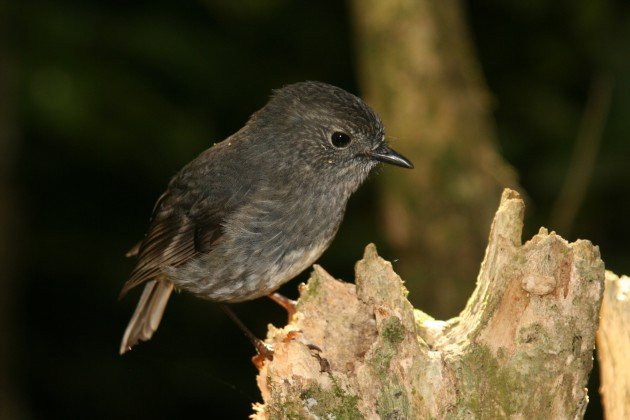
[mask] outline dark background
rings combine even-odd
[[[272,88],[307,79],[327,81],[359,94],[350,12],[345,3],[336,1],[112,1],[30,0],[1,4],[3,102],[10,143],[3,157],[6,201],[10,203],[10,253],[2,300],[9,324],[1,339],[7,340],[5,381],[15,416],[19,418],[164,418],[206,416],[245,418],[258,398],[251,345],[214,305],[181,294],[172,298],[157,336],[123,357],[118,356],[119,340],[136,302],[138,292],[118,303],[117,294],[134,264],[123,255],[144,234],[151,208],[171,176],[200,151],[237,130],[252,112],[264,104]],[[630,4],[622,1],[485,1],[465,2],[474,43],[491,92],[502,154],[517,170],[528,201],[526,237],[548,223],[551,211],[567,172],[585,105],[595,80],[611,80],[613,91],[595,167],[584,204],[571,231],[562,233],[567,239],[586,238],[599,245],[608,269],[629,274],[630,154]],[[337,277],[353,280],[352,268],[367,241],[379,243],[380,235],[374,228],[375,187],[369,182],[352,201],[339,236],[319,262]],[[263,336],[268,322],[281,325],[287,317],[279,307],[266,299],[237,305],[235,309],[259,336]],[[601,412],[594,381],[587,417],[598,418]],[[297,283],[306,279],[305,274],[282,289],[294,297]],[[415,306],[422,307],[422,296],[410,296]],[[383,256],[395,259],[383,245]],[[461,308],[447,308],[454,315]]]

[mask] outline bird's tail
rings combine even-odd
[[[123,336],[120,348],[120,354],[123,354],[141,341],[146,341],[150,339],[158,327],[164,312],[167,303],[173,288],[173,283],[163,279],[158,279],[147,282],[136,308]]]

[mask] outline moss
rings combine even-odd
[[[340,386],[333,378],[333,387],[329,389],[325,389],[316,384],[312,385],[301,391],[295,388],[290,389],[286,396],[277,395],[273,398],[274,404],[268,405],[267,410],[270,419],[291,419],[318,418],[342,420],[349,419],[355,419],[363,417],[357,408],[358,396],[349,393]]]
[[[357,407],[358,396],[347,393],[333,378],[333,387],[328,390],[323,390],[320,386],[316,385],[304,391],[300,394],[300,398],[306,409],[310,413],[322,418],[333,418],[338,420],[362,418],[362,416]]]
[[[376,346],[373,347],[366,357],[366,362],[379,377],[385,382],[389,369],[390,363],[396,352],[397,345],[404,340],[405,334],[405,330],[399,318],[395,316],[391,316],[383,320],[381,327],[381,338]]]
[[[548,358],[536,351],[534,358],[530,352],[519,352],[512,354],[508,361],[500,365],[495,357],[487,347],[480,346],[472,349],[463,357],[456,371],[461,383],[458,399],[458,417],[466,417],[471,413],[474,418],[502,418],[518,413],[523,415],[527,418],[535,418],[542,413],[548,412],[554,399],[556,389],[552,380],[555,374],[554,370],[549,368]],[[522,370],[517,367],[527,365],[528,370]]]
[[[320,292],[321,284],[321,279],[319,275],[314,271],[304,287],[304,288],[297,302],[296,309],[299,310],[302,304],[317,298]]]
[[[385,419],[406,419],[410,418],[410,402],[404,386],[401,385],[397,376],[394,373],[391,380],[382,387],[377,400],[377,410],[380,418]]]
[[[501,372],[495,359],[488,348],[480,346],[472,350],[463,358],[458,372],[462,383],[458,404],[459,408],[459,414],[472,413],[474,417],[504,417],[512,413],[510,411],[504,411],[503,407],[507,405],[507,410],[511,408],[509,402],[510,394],[508,385],[511,381],[506,372]],[[495,400],[491,405],[488,400]]]
[[[410,403],[406,388],[400,384],[399,379],[395,372],[389,370],[392,359],[396,353],[396,346],[391,341],[383,340],[380,346],[374,349],[367,360],[369,365],[373,370],[379,379],[381,384],[376,403],[378,413],[380,418],[387,419],[405,419],[409,418]],[[392,334],[392,338],[396,340],[400,337],[398,334]]]
[[[387,419],[405,419],[410,418],[410,403],[406,388],[400,383],[400,379],[396,373],[390,370],[392,360],[396,354],[398,346],[405,338],[405,329],[398,317],[394,316],[390,316],[382,321],[381,328],[381,339],[378,340],[378,344],[372,348],[366,357],[366,361],[368,365],[372,370],[381,384],[376,403],[377,411],[380,418]]]
[[[281,400],[278,398],[274,398],[273,403],[267,405],[266,410],[269,416],[269,419],[275,420],[276,419],[300,419],[308,417],[308,411],[307,411],[303,401],[298,398],[289,398]]]
[[[381,329],[382,331],[381,333],[384,339],[390,343],[395,345],[403,341],[405,337],[405,330],[399,318],[395,316],[391,316],[383,320]]]
[[[409,409],[410,405],[408,396],[405,387],[400,384],[399,379],[395,372],[389,370],[392,359],[396,353],[396,345],[387,340],[383,340],[378,347],[374,348],[367,357],[367,362],[380,381],[381,385],[379,394],[376,403],[378,413],[380,418],[387,419],[404,419],[409,418]],[[391,336],[398,340],[398,333]]]
[[[391,360],[395,354],[395,347],[388,342],[383,342],[382,344],[376,347],[371,350],[367,357],[367,363],[372,369],[381,379],[386,379],[383,377],[387,374]]]

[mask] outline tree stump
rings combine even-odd
[[[626,276],[619,277],[612,272],[606,271],[605,290],[601,311],[601,321],[597,338],[601,377],[601,391],[606,420],[620,420],[630,418],[630,366],[627,359],[630,354],[630,277]]]
[[[398,419],[421,418],[540,418],[581,418],[588,400],[585,387],[591,367],[604,281],[604,266],[597,247],[584,240],[570,243],[543,228],[528,242],[521,244],[524,204],[516,191],[505,190],[491,228],[489,241],[473,295],[459,316],[443,322],[413,308],[406,298],[406,289],[390,263],[379,257],[374,245],[368,245],[363,259],[356,264],[356,285],[336,280],[320,267],[315,265],[310,281],[302,287],[296,314],[285,328],[269,327],[267,341],[275,347],[274,359],[264,363],[257,378],[264,402],[254,406],[253,419],[282,418],[377,418]]]

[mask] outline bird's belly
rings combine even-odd
[[[167,274],[176,287],[208,300],[232,303],[250,300],[267,295],[275,291],[283,284],[295,277],[315,262],[328,246],[330,241],[323,239],[307,245],[304,249],[293,246],[279,249],[272,246],[258,249],[246,247],[237,248],[228,245],[227,250],[219,248],[208,254],[196,258],[183,266],[169,270]]]
[[[280,199],[259,201],[242,210],[226,221],[223,236],[215,249],[174,270],[172,280],[177,287],[209,300],[227,302],[236,302],[250,300],[269,294],[313,264],[328,246],[334,237],[343,215],[345,202],[323,201],[324,205],[295,199],[287,199],[279,206]]]
[[[277,262],[268,267],[265,278],[258,279],[259,286],[254,292],[254,294],[250,299],[266,295],[275,291],[283,284],[289,281],[298,275],[310,266],[320,257],[327,247],[328,243],[323,242],[318,246],[314,246],[309,248],[293,250],[287,253]],[[251,278],[251,282],[256,282],[257,279]]]

